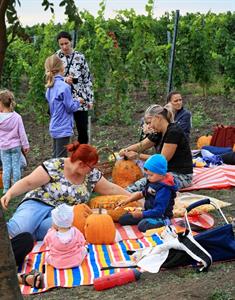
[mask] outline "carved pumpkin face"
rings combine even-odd
[[[86,219],[85,228],[85,237],[87,242],[93,244],[110,244],[114,243],[115,240],[116,230],[114,223],[111,217],[107,214],[92,214]]]
[[[92,214],[92,210],[85,204],[76,204],[78,205],[74,205],[73,209],[74,215],[73,226],[74,226],[78,229],[84,234],[85,233],[84,229],[86,220],[88,216]]]
[[[116,184],[124,188],[138,180],[143,177],[143,173],[140,168],[134,161],[122,159],[117,161],[116,162],[113,168],[112,175],[112,181]]]

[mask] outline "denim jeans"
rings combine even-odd
[[[120,217],[118,222],[122,225],[138,225],[138,227],[139,231],[144,232],[147,230],[155,228],[157,228],[168,225],[170,224],[170,220],[168,218],[162,219],[164,218],[136,218],[131,215],[133,214],[127,213]]]
[[[173,175],[175,184],[177,185],[178,190],[179,190],[183,188],[189,187],[192,183],[193,174],[180,174],[172,172],[169,172]],[[126,190],[132,193],[134,192],[141,191],[142,191],[145,186],[147,183],[147,179],[148,178],[144,177],[140,179],[127,187]]]
[[[28,232],[32,234],[35,240],[42,240],[51,226],[52,225],[51,210],[54,208],[42,202],[35,200],[27,200],[18,206],[18,207],[12,217],[7,223],[8,229],[9,234],[12,238],[23,232]]]
[[[13,178],[13,183],[14,183],[21,179],[21,168],[20,163],[21,151],[21,147],[16,147],[11,149],[5,150],[1,150],[1,156],[3,172],[3,186],[4,188],[3,193],[6,193],[9,188],[10,188],[11,184],[11,175]]]

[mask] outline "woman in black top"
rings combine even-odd
[[[193,171],[192,164],[192,157],[189,143],[181,127],[173,122],[173,113],[170,109],[169,104],[164,107],[157,105],[152,105],[146,110],[145,114],[148,118],[151,127],[155,133],[151,134],[141,142],[130,146],[120,151],[120,156],[125,156],[130,159],[144,159],[139,153],[154,146],[158,143],[159,145],[159,152],[166,157],[168,164],[168,172],[171,172],[179,189],[190,186],[192,181],[192,175]],[[139,187],[137,183],[127,189],[131,191],[139,190],[142,186]],[[161,137],[161,140],[159,144],[159,133]]]

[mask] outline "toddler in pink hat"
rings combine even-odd
[[[76,227],[72,226],[73,220],[73,207],[66,204],[62,204],[52,210],[52,228],[49,229],[44,239],[45,244],[49,250],[46,259],[47,263],[58,269],[62,269],[75,267],[80,265],[84,259],[87,253],[87,250],[85,246],[86,242],[83,235]]]

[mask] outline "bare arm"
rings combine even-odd
[[[152,155],[141,153],[140,153],[138,157],[140,160],[145,161]]]
[[[119,153],[120,156],[125,156],[130,159],[134,159],[138,158],[139,153],[154,146],[154,143],[152,142],[147,138],[144,139],[144,140],[140,142],[127,147],[128,148],[121,149]]]
[[[131,195],[130,192],[127,191],[121,187],[107,180],[102,176],[100,180],[97,183],[94,189],[94,191],[102,195],[125,195],[129,196]]]
[[[50,181],[50,178],[48,174],[43,168],[42,166],[39,166],[29,175],[18,181],[13,185],[1,199],[1,203],[4,209],[7,209],[8,204],[11,199],[22,194],[46,184]]]
[[[170,161],[173,156],[174,155],[177,148],[177,144],[170,144],[164,143],[161,153],[163,155],[164,155],[168,162],[169,161]]]

